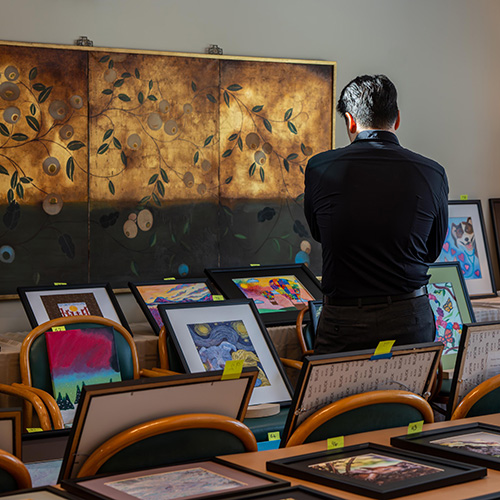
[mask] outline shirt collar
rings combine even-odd
[[[394,133],[384,130],[364,130],[359,133],[353,142],[361,141],[363,140],[384,141],[391,142],[399,145],[399,141],[397,137]]]

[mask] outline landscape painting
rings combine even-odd
[[[93,328],[57,331],[46,331],[45,336],[54,396],[62,414],[65,425],[70,427],[80,398],[82,386],[87,385],[121,381],[121,376],[112,327]]]
[[[436,444],[449,447],[491,456],[496,457],[500,457],[500,435],[487,432],[475,432],[457,436],[430,441],[431,444]]]

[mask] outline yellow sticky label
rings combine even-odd
[[[230,360],[226,361],[223,373],[221,379],[223,380],[234,379],[238,379],[240,376],[243,368],[244,360]]]
[[[212,295],[212,300],[215,301],[223,301],[224,299],[223,295]]]
[[[424,421],[422,420],[423,421],[414,422],[409,424],[407,434],[413,434],[422,432],[423,428]]]
[[[54,282],[54,286],[68,285],[66,284],[68,283],[60,282]]]
[[[172,280],[174,280],[177,278],[173,277],[167,277],[162,279],[164,279],[164,281]]]
[[[344,447],[344,436],[338,436],[340,437],[329,438],[327,441],[327,449],[330,450]]]
[[[28,433],[38,432],[42,432],[44,430],[41,428],[28,428],[26,429]]]
[[[464,201],[468,200],[468,196],[467,194],[463,194],[461,195],[460,196],[460,200]]]
[[[374,355],[376,356],[385,354],[390,353],[393,346],[395,342],[395,340],[391,340],[387,341],[381,341],[377,346]]]
[[[268,440],[271,441],[280,440],[280,432],[278,431],[274,432],[269,432],[268,435]]]
[[[66,331],[66,327],[64,326],[57,326],[52,328],[52,331]]]
[[[258,267],[261,265],[258,263],[253,263],[255,264],[250,264],[250,267]]]

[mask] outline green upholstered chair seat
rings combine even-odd
[[[100,474],[131,471],[143,468],[158,467],[176,463],[209,459],[219,455],[232,454],[246,451],[242,442],[233,434],[219,430],[211,429],[187,429],[153,436],[131,445],[108,459],[98,472]]]
[[[4,470],[0,469],[0,493],[5,493],[17,490],[19,487],[17,482],[10,473]]]
[[[250,418],[244,419],[244,423],[252,432],[258,442],[269,441],[268,433],[273,432],[279,432],[282,436],[288,414],[289,407],[285,408],[281,408],[279,414],[267,417],[255,418]]]
[[[467,413],[467,417],[472,417],[496,413],[500,413],[500,387],[493,390],[485,395],[480,399],[471,407]]]
[[[383,403],[381,404],[375,404],[355,409],[341,414],[334,417],[319,427],[308,436],[304,443],[317,441],[334,437],[372,431],[389,428],[404,426],[424,419],[419,410],[408,405],[397,403]]]

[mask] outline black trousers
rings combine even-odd
[[[363,306],[335,306],[324,304],[319,321],[314,352],[316,354],[323,354],[376,348],[379,342],[385,340],[396,340],[395,345],[402,345],[429,342],[434,341],[436,330],[434,317],[427,294],[419,297],[396,302]]]

